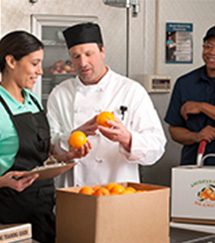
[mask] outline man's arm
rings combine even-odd
[[[214,120],[215,120],[215,106],[205,102],[199,102],[191,101],[187,101],[181,108],[181,114],[186,121],[188,118],[188,114],[196,114],[203,113],[210,118]]]
[[[195,143],[199,143],[203,140],[205,140],[208,142],[210,142],[215,139],[215,128],[210,126],[210,125],[207,126],[200,131],[198,132],[193,132],[188,130],[188,129],[181,127],[171,126],[170,124],[169,129],[169,131],[171,136],[173,140],[183,145],[191,145]]]

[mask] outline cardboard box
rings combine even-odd
[[[180,166],[172,169],[172,173],[171,212],[172,221],[175,222],[196,223],[205,224],[215,224],[215,212],[214,214],[215,206],[215,167],[203,166],[205,167],[189,166]]]
[[[169,242],[169,195],[170,189],[166,187],[143,184],[124,182],[126,183],[118,183],[124,186],[131,186],[137,189],[146,190],[148,191],[144,192],[130,194],[105,196],[95,196],[80,194],[77,193],[81,187],[63,188],[56,190],[56,243],[68,242],[79,243],[129,243],[133,242],[138,243],[156,243],[160,242],[164,243]],[[95,185],[90,186],[94,187]]]

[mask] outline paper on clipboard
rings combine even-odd
[[[37,167],[30,171],[27,171],[23,173],[22,177],[25,177],[30,175],[39,174],[39,177],[35,180],[40,180],[49,179],[57,176],[67,171],[76,165],[78,163],[68,163],[70,164],[63,163],[59,163],[57,164]]]

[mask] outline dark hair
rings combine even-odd
[[[2,38],[0,42],[0,72],[3,72],[5,68],[5,62],[6,64],[5,58],[7,55],[11,55],[18,61],[23,57],[31,53],[40,49],[43,49],[44,47],[43,43],[34,36],[31,34],[25,31],[14,31],[9,33]]]

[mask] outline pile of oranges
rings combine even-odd
[[[126,187],[123,186],[117,183],[113,182],[108,184],[105,187],[99,186],[94,187],[94,188],[87,186],[82,187],[79,192],[79,193],[84,194],[98,196],[119,195],[120,194],[130,194],[139,192],[143,192],[147,190],[137,190],[133,187],[130,186]]]
[[[200,194],[200,198],[203,200],[210,199],[208,200],[215,201],[215,194],[211,188],[205,188]]]

